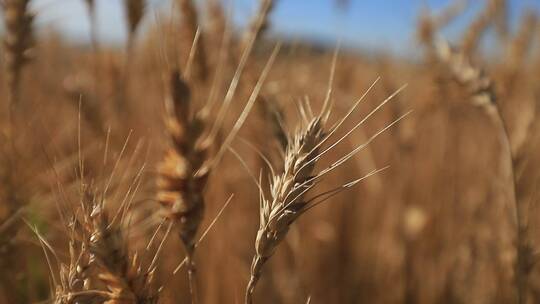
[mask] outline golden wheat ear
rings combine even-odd
[[[354,111],[365,95],[353,104],[352,108],[332,127],[327,127],[330,109],[326,100],[322,111],[315,116],[309,102],[301,103],[299,110],[302,122],[294,134],[289,136],[290,140],[286,148],[283,168],[283,172],[279,174],[273,174],[270,184],[270,198],[265,198],[261,191],[260,212],[260,222],[255,243],[256,252],[252,262],[250,279],[246,288],[245,303],[251,304],[254,290],[262,272],[263,267],[273,254],[278,246],[286,236],[290,227],[303,213],[343,191],[352,187],[364,179],[385,169],[374,170],[365,176],[343,184],[335,188],[322,192],[311,197],[306,197],[309,191],[315,189],[323,177],[349,160],[381,134],[409,114],[405,114],[374,134],[369,139],[321,170],[315,170],[316,165],[321,158],[349,136],[369,118],[386,104],[401,89],[385,100],[343,135],[326,146],[323,146]],[[372,88],[374,83],[368,90]]]
[[[512,198],[508,201],[516,205],[512,211],[516,225],[516,239],[515,282],[517,290],[517,303],[526,303],[529,285],[529,274],[538,258],[531,245],[527,215],[527,207],[522,204],[516,195],[517,178],[513,167],[515,159],[515,151],[519,151],[519,143],[513,147],[510,138],[507,127],[500,112],[496,97],[495,89],[492,81],[484,71],[471,63],[470,57],[462,50],[458,48],[453,48],[444,40],[440,40],[437,48],[440,61],[452,77],[452,81],[458,84],[469,95],[464,100],[477,107],[481,108],[493,124],[502,145],[501,151],[505,157],[501,159],[501,163],[507,167],[512,180]]]
[[[81,226],[76,224],[73,219],[69,222],[65,222],[68,233],[69,241],[68,263],[62,262],[59,258],[54,247],[43,237],[36,227],[25,221],[37,238],[45,256],[50,273],[51,291],[52,298],[49,303],[60,304],[87,303],[103,303],[108,300],[107,293],[94,288],[91,279],[91,275],[90,256],[86,246],[81,240],[79,234]],[[57,270],[59,275],[56,275]]]
[[[97,198],[96,191],[89,186],[83,185],[83,192],[81,196],[82,216],[79,220],[79,225],[82,229],[80,236],[83,245],[87,246],[89,260],[88,262],[97,275],[94,279],[99,280],[104,287],[101,292],[106,299],[106,303],[116,304],[125,303],[157,303],[158,297],[158,292],[154,285],[153,279],[155,267],[151,266],[147,271],[142,269],[137,253],[131,253],[128,246],[127,231],[123,225],[123,220],[115,221],[104,208],[103,201]]]
[[[99,188],[92,183],[85,182],[85,168],[82,156],[80,153],[78,173],[80,177],[78,188],[79,192],[76,202],[69,202],[60,181],[58,185],[61,199],[57,202],[59,214],[65,227],[69,248],[69,260],[62,262],[56,257],[59,275],[56,279],[56,271],[50,266],[51,275],[54,287],[52,292],[53,302],[58,304],[87,303],[133,304],[137,303],[148,304],[158,303],[159,292],[154,286],[155,261],[160,249],[156,252],[152,264],[145,269],[138,255],[130,246],[130,217],[129,210],[140,183],[144,165],[140,169],[125,192],[124,198],[118,200],[119,204],[110,204],[116,201],[119,190],[112,195],[108,194],[111,183],[128,142],[127,139],[109,177],[100,182],[103,177],[100,173],[97,184],[103,185]],[[55,250],[40,238],[41,243],[49,249],[46,253],[47,261],[51,260],[48,253]],[[107,143],[103,163],[107,164]],[[119,206],[114,212],[110,212],[111,205]],[[125,176],[120,176],[121,182]],[[79,144],[81,141],[79,132]]]
[[[204,139],[204,135],[207,123],[204,117],[198,115],[192,110],[191,91],[190,86],[181,77],[179,71],[171,72],[170,84],[170,98],[166,100],[166,128],[171,140],[171,145],[162,161],[158,164],[157,199],[164,209],[166,218],[170,219],[184,246],[187,258],[189,282],[193,301],[196,302],[195,265],[193,260],[197,233],[203,218],[205,208],[204,193],[210,171],[207,164],[209,155],[213,142]]]
[[[223,101],[217,111],[216,117],[212,124],[208,122],[208,104],[200,110],[194,108],[191,96],[192,84],[181,77],[179,71],[172,72],[170,76],[170,94],[166,102],[166,128],[171,140],[170,146],[163,159],[158,165],[157,194],[157,201],[162,205],[165,212],[165,217],[171,220],[175,227],[185,248],[187,259],[187,266],[192,301],[196,303],[195,265],[193,259],[196,241],[195,237],[203,218],[205,206],[204,194],[208,179],[212,170],[219,162],[245,121],[255,102],[278,51],[278,46],[273,52],[247,102],[229,133],[220,145],[216,144],[216,135],[223,126],[224,120],[228,113],[237,88],[253,45],[253,41],[244,52]],[[193,39],[192,55],[198,52],[197,42],[201,31],[197,30]],[[187,70],[192,62],[196,63],[195,57],[191,56]],[[214,147],[220,148],[214,153],[210,150]],[[190,73],[186,73],[185,77],[189,77]],[[181,3],[188,4],[189,0]]]

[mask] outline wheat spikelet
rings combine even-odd
[[[6,77],[8,85],[8,91],[11,109],[19,103],[19,92],[20,80],[23,67],[30,59],[30,52],[34,44],[34,39],[32,25],[34,17],[29,11],[29,6],[30,0],[7,0],[3,2],[4,17],[6,29],[6,35],[4,39],[6,70]]]
[[[437,45],[437,50],[439,59],[449,70],[454,80],[466,88],[474,105],[485,107],[489,113],[495,110],[495,93],[491,79],[488,77],[484,71],[472,65],[470,61],[470,58],[463,50],[453,49],[445,42],[441,40]]]
[[[61,264],[59,272],[59,283],[56,287],[53,303],[58,304],[94,303],[103,303],[106,299],[101,292],[93,290],[91,286],[90,271],[89,254],[86,248],[85,244],[77,244],[74,234],[71,234],[69,244],[69,264]]]

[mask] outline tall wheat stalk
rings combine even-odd
[[[495,89],[491,80],[486,73],[471,64],[470,59],[462,50],[456,49],[452,49],[445,41],[440,41],[437,47],[439,58],[448,68],[457,82],[467,90],[471,97],[471,101],[473,105],[481,107],[493,122],[503,144],[504,152],[507,158],[503,158],[503,162],[507,162],[512,180],[512,193],[515,206],[515,217],[517,228],[517,232],[515,274],[515,281],[517,292],[517,303],[526,303],[529,283],[528,278],[534,264],[533,249],[528,234],[528,228],[525,219],[525,207],[518,201],[516,188],[517,182],[515,171],[514,157],[512,154],[512,148],[510,143],[508,130],[497,105]]]

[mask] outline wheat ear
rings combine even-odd
[[[228,134],[223,140],[215,153],[210,154],[212,148],[217,146],[216,141],[218,132],[223,126],[223,119],[227,115],[251,50],[253,42],[244,52],[222,103],[217,109],[216,119],[210,124],[208,107],[211,100],[201,109],[192,110],[191,91],[190,85],[182,79],[178,70],[172,72],[170,79],[170,89],[171,93],[166,100],[166,128],[171,140],[171,146],[167,151],[163,160],[158,164],[157,195],[157,200],[164,208],[166,217],[176,224],[180,238],[186,250],[186,260],[192,297],[192,302],[196,302],[195,265],[193,261],[193,256],[196,242],[195,237],[204,214],[204,192],[210,172],[218,165],[221,159],[238,132],[243,125],[257,98],[262,86],[277,55],[279,46],[272,53],[242,111]],[[193,48],[197,48],[195,42]]]
[[[260,222],[255,243],[256,252],[252,261],[250,279],[246,288],[245,303],[249,304],[253,302],[253,293],[261,275],[263,267],[273,254],[286,235],[291,225],[304,213],[315,206],[327,200],[336,194],[355,185],[366,177],[378,172],[377,169],[366,176],[318,194],[306,199],[307,192],[313,189],[325,175],[339,167],[363,149],[374,139],[406,115],[402,116],[374,135],[365,142],[334,162],[329,167],[314,173],[315,166],[320,159],[357,129],[372,115],[391,99],[392,95],[359,122],[344,135],[323,149],[323,146],[356,108],[363,98],[359,99],[342,119],[331,128],[326,127],[331,108],[327,99],[320,114],[314,116],[309,105],[299,107],[303,123],[289,140],[285,153],[283,172],[279,174],[272,174],[270,185],[270,198],[265,198],[261,190],[260,209]]]
[[[171,97],[166,104],[167,108],[166,128],[171,137],[172,147],[168,149],[163,160],[158,166],[159,177],[157,181],[157,199],[166,211],[166,217],[176,224],[179,235],[186,252],[189,279],[193,298],[196,294],[195,281],[195,265],[193,259],[195,247],[195,237],[203,218],[205,206],[203,191],[207,183],[209,172],[207,158],[212,141],[201,140],[207,122],[199,115],[191,115],[191,95],[190,88],[180,77],[179,71],[171,74]]]
[[[83,242],[88,245],[89,259],[89,264],[96,269],[98,273],[97,278],[108,288],[105,292],[108,300],[104,303],[113,304],[135,303],[150,304],[157,303],[158,294],[153,285],[154,268],[143,271],[138,258],[138,254],[129,254],[126,236],[122,225],[123,219],[113,217],[112,219],[104,208],[104,202],[97,199],[95,194],[89,188],[85,188],[81,200],[81,204],[84,215],[84,219],[81,225],[84,229],[83,236]]]
[[[59,271],[59,281],[55,290],[53,302],[55,304],[95,303],[103,303],[107,298],[107,294],[100,291],[92,289],[92,282],[90,276],[91,269],[90,262],[90,256],[85,244],[78,241],[76,235],[75,226],[72,222],[68,227],[70,230],[69,239],[69,263],[65,264],[61,263]]]
[[[514,170],[514,159],[510,142],[507,128],[497,105],[495,91],[493,83],[486,73],[479,68],[471,64],[470,59],[463,51],[451,48],[446,41],[443,40],[438,43],[437,47],[439,59],[449,70],[456,82],[464,87],[470,95],[470,100],[474,105],[482,108],[495,125],[508,155],[508,161],[513,184],[512,194],[515,205],[515,218],[517,225],[517,242],[516,246],[517,256],[515,266],[515,281],[517,292],[517,303],[521,304],[526,302],[526,296],[528,292],[529,284],[529,276],[536,261],[534,253],[533,247],[528,236],[528,228],[525,218],[525,213],[524,206],[521,205],[516,195],[516,188],[517,182]]]

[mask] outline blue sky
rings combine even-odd
[[[383,49],[393,53],[407,53],[414,45],[414,28],[419,12],[424,4],[437,11],[453,0],[350,0],[347,9],[340,9],[333,0],[276,0],[277,4],[272,15],[272,31],[278,34],[301,39],[311,39],[332,44],[340,39],[344,45],[368,49]],[[83,0],[34,0],[32,7],[39,13],[37,21],[39,27],[57,29],[70,39],[81,41],[89,41],[89,24]],[[125,27],[122,6],[123,0],[97,0],[100,35],[102,41],[113,43],[122,43],[125,39]],[[256,9],[258,0],[223,0],[232,5],[235,23],[239,27],[244,25]],[[469,0],[470,4],[466,12],[443,33],[449,38],[456,37],[483,5],[484,1],[478,0]],[[525,9],[535,9],[540,15],[540,0],[509,0],[511,21],[515,22]],[[149,10],[145,22],[147,26],[155,21],[156,12],[167,13],[169,0],[150,0]]]

